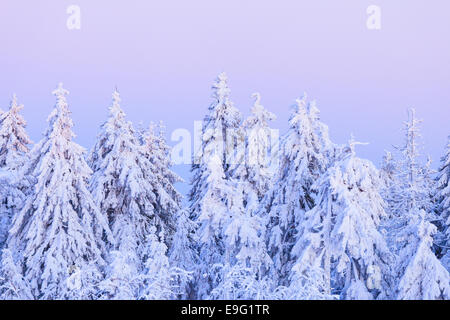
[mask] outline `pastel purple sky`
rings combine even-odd
[[[401,128],[408,107],[415,107],[419,117],[423,119],[424,153],[431,154],[436,163],[442,153],[449,130],[450,108],[450,2],[446,0],[341,0],[302,1],[298,0],[191,0],[187,1],[109,0],[39,0],[1,0],[0,8],[0,107],[6,109],[13,91],[25,106],[23,113],[28,122],[28,131],[33,141],[38,141],[46,125],[45,120],[55,102],[50,93],[60,80],[71,93],[69,97],[78,142],[87,148],[92,146],[99,126],[105,119],[113,88],[117,85],[122,96],[124,110],[132,122],[165,120],[169,134],[175,128],[193,129],[193,121],[202,119],[210,102],[210,85],[220,71],[228,72],[233,102],[247,116],[253,101],[250,96],[255,91],[261,92],[263,105],[279,117],[274,126],[285,131],[291,103],[305,91],[318,102],[323,121],[329,125],[331,137],[335,142],[345,143],[352,132],[358,140],[370,142],[368,146],[358,147],[358,154],[373,161],[378,165],[384,150],[401,141]],[[371,4],[380,5],[382,12],[382,29],[378,31],[366,29],[366,9]],[[81,7],[81,30],[68,30],[66,8],[73,3]]]

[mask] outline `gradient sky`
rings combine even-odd
[[[432,155],[436,165],[450,132],[450,2],[446,0],[340,0],[270,0],[176,0],[153,1],[143,0],[39,0],[1,0],[0,8],[0,108],[7,108],[12,93],[17,93],[20,102],[25,104],[24,115],[28,122],[28,133],[37,142],[46,126],[45,120],[54,104],[51,92],[61,80],[70,92],[69,101],[73,115],[77,142],[89,149],[93,144],[100,124],[105,120],[113,88],[117,85],[122,96],[124,110],[133,122],[165,121],[168,133],[177,128],[193,129],[193,121],[202,119],[211,100],[210,86],[218,72],[227,71],[234,104],[247,116],[252,105],[251,93],[261,92],[263,105],[279,117],[273,126],[285,131],[291,103],[306,90],[309,97],[317,100],[324,122],[329,125],[331,137],[335,142],[345,143],[353,132],[356,138],[371,145],[358,147],[358,154],[379,164],[384,150],[402,141],[401,129],[408,107],[416,107],[418,117],[423,119],[424,153]],[[380,6],[382,11],[381,30],[368,30],[366,8],[373,4]],[[73,4],[81,7],[81,30],[67,30],[67,7]],[[188,179],[186,168],[174,168]],[[179,186],[183,192],[187,186]]]

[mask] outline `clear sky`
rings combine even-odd
[[[55,102],[51,92],[61,80],[71,93],[69,97],[78,142],[89,149],[93,143],[100,124],[105,120],[113,89],[117,85],[122,95],[123,108],[132,122],[165,121],[168,133],[177,128],[193,129],[193,121],[202,119],[211,100],[210,84],[219,72],[227,71],[234,104],[247,116],[252,103],[251,94],[256,91],[261,92],[263,105],[279,117],[273,126],[285,131],[291,103],[306,90],[309,97],[316,99],[324,121],[329,125],[331,137],[335,142],[345,143],[352,132],[358,140],[371,143],[358,148],[358,154],[379,164],[383,150],[401,142],[401,128],[408,107],[416,107],[418,117],[423,119],[424,153],[431,154],[436,165],[450,132],[450,2],[446,0],[308,0],[176,0],[153,1],[143,0],[39,0],[1,0],[0,8],[0,107],[7,108],[12,93],[17,93],[20,102],[25,104],[24,115],[28,122],[28,131],[33,141],[38,141],[46,125],[45,120]],[[369,30],[366,25],[368,17],[366,10],[369,5],[378,5],[381,10],[381,30]],[[81,10],[81,30],[69,30],[66,25],[69,16],[66,12],[68,5],[78,5]],[[187,179],[186,168],[176,168]]]

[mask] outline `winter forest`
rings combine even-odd
[[[422,161],[420,137],[420,121],[411,108],[403,125],[403,144],[380,156],[379,166],[357,156],[358,143],[352,136],[346,145],[333,143],[315,102],[304,95],[295,101],[289,121],[289,129],[280,137],[278,149],[273,148],[270,126],[276,115],[262,107],[260,94],[254,94],[255,102],[246,120],[232,102],[226,75],[222,72],[212,85],[212,103],[206,111],[201,134],[201,147],[192,156],[190,191],[185,202],[174,186],[181,178],[172,171],[171,149],[167,143],[163,124],[150,124],[147,129],[135,127],[126,118],[118,91],[113,92],[108,119],[100,126],[95,145],[89,152],[75,142],[67,91],[61,84],[52,92],[56,100],[53,110],[48,117],[48,126],[41,140],[33,145],[26,132],[26,120],[19,114],[23,107],[14,95],[8,110],[0,112],[0,299],[41,300],[67,299],[98,300],[234,299],[259,300],[321,300],[338,299],[441,300],[450,298],[450,141],[443,147],[438,171],[431,168],[431,161]]]

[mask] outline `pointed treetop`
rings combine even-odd
[[[63,83],[60,82],[58,85],[57,89],[56,89],[51,93],[54,95],[58,97],[63,97],[69,94],[69,91],[63,88]]]
[[[221,81],[227,81],[228,79],[227,74],[224,72],[223,72],[218,75],[218,79]]]
[[[165,135],[165,131],[166,127],[163,121],[161,120],[160,120],[158,125],[159,137],[164,137]]]
[[[308,93],[304,92],[302,97],[296,99],[296,103],[295,108],[297,112],[301,110],[302,109],[306,108],[307,94]]]
[[[113,100],[113,104],[119,104],[121,101],[120,94],[117,89],[117,88],[116,86],[112,95]]]
[[[16,95],[15,92],[12,96],[12,99],[10,105],[10,110],[11,110],[16,113],[22,109],[23,109],[23,105],[19,105],[17,100],[18,100]]]
[[[16,93],[13,93],[11,103],[11,108],[17,106],[17,98]]]
[[[348,140],[348,144],[350,149],[351,154],[353,155],[357,154],[355,152],[355,146],[358,145],[367,145],[370,143],[359,142],[355,140],[353,133],[352,133],[349,142]]]
[[[216,83],[214,83],[213,88],[216,89],[214,95],[219,101],[227,100],[230,93],[230,88],[229,90],[227,82],[228,78],[227,76],[223,71],[217,78]]]
[[[255,101],[254,105],[257,106],[255,105],[260,105],[261,99],[261,94],[257,92],[252,94],[252,98],[256,99],[255,100]]]

